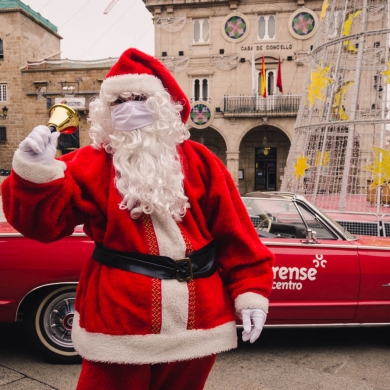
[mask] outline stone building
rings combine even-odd
[[[64,153],[76,146],[89,144],[88,129],[86,119],[90,98],[97,95],[102,80],[116,59],[89,61],[60,60],[60,43],[61,37],[57,32],[57,28],[51,23],[22,2],[15,0],[1,0],[0,5],[0,112],[6,112],[6,118],[2,115],[0,121],[0,175],[6,175],[11,168],[13,154],[19,144],[34,127],[48,122],[50,108],[57,103],[65,103],[77,110],[80,120],[79,132],[72,136],[60,136],[59,144]]]
[[[21,75],[21,67],[25,65],[28,60],[38,61],[47,57],[59,58],[61,37],[57,33],[57,28],[30,8],[19,2],[9,0],[0,2],[0,111],[6,112],[8,107],[7,117],[0,120],[0,169],[10,169],[13,153],[26,132],[25,128],[26,122],[25,110],[28,103],[23,92],[23,83]]]
[[[240,1],[144,0],[155,25],[155,54],[171,71],[189,97],[192,105],[189,125],[192,139],[205,144],[211,150],[226,164],[242,193],[254,190],[279,190],[292,138],[303,86],[307,82],[310,50],[313,46],[322,2],[301,0],[276,2]],[[115,59],[96,61],[60,60],[60,39],[56,27],[19,1],[5,0],[0,3],[0,91],[6,90],[6,94],[0,92],[0,113],[2,102],[8,109],[7,119],[0,121],[0,169],[10,170],[13,153],[22,139],[37,125],[48,121],[50,107],[55,103],[65,101],[77,108],[80,115],[80,128],[76,144],[84,145],[89,142],[86,119],[90,98],[97,94],[102,80]],[[279,58],[282,78],[283,94],[277,86]],[[261,81],[263,58],[265,82]],[[265,84],[266,99],[261,93]]]
[[[87,120],[90,99],[98,95],[101,83],[110,68],[117,59],[111,59],[91,61],[53,60],[48,59],[37,63],[28,63],[21,69],[22,88],[25,104],[23,115],[25,127],[24,136],[28,134],[35,125],[47,123],[50,116],[50,110],[54,104],[65,104],[71,107],[77,112],[79,120],[79,129],[75,134],[69,135],[61,134],[58,143],[59,154],[68,152],[79,147],[90,143]]]
[[[317,1],[238,1],[215,0],[211,1],[175,0],[144,0],[146,6],[153,16],[155,28],[155,54],[167,65],[191,99],[192,105],[190,125],[191,129],[191,138],[203,143],[215,153],[227,166],[242,193],[254,190],[279,190],[293,134],[295,121],[303,89],[308,77],[309,54],[314,44],[322,3]],[[266,99],[261,94],[262,89],[261,76],[263,56],[265,68]],[[278,62],[280,57],[283,95],[277,87]]]

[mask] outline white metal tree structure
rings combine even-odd
[[[390,204],[390,193],[388,187],[390,180],[390,70],[389,48],[390,44],[390,2],[382,0],[325,0],[321,11],[319,28],[317,32],[315,45],[311,54],[309,78],[302,99],[296,122],[292,143],[284,174],[281,190],[303,194],[320,208],[342,212],[367,212],[382,215],[390,211],[384,207]]]
[[[106,8],[104,12],[104,14],[108,14],[111,10],[117,3],[120,0],[112,0],[108,6]]]

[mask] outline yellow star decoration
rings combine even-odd
[[[336,94],[335,92],[332,108],[333,106],[333,113],[335,117],[336,120],[349,120],[349,118],[346,114],[342,103],[344,96],[347,90],[354,82],[352,81],[349,81],[345,82],[336,89]]]
[[[374,161],[370,164],[364,166],[364,169],[373,173],[374,177],[371,186],[372,189],[383,184],[385,182],[390,180],[390,151],[389,151],[373,146],[372,147],[374,154]]]
[[[387,77],[386,82],[386,84],[390,84],[390,62],[387,62],[387,70],[386,70],[380,73]]]
[[[317,167],[321,165],[324,167],[326,167],[330,160],[330,151],[322,153],[321,151],[317,151],[315,165]],[[322,164],[321,162],[322,160]]]
[[[327,8],[329,7],[329,3],[328,0],[324,0],[321,11],[320,16],[320,21],[322,21],[326,15]]]
[[[331,70],[332,64],[331,64],[325,68],[319,66],[317,71],[311,71],[311,82],[307,89],[308,93],[306,101],[309,101],[311,107],[313,106],[316,98],[323,100],[325,100],[322,94],[322,90],[330,84],[335,81],[331,78],[326,76],[329,72]]]
[[[310,168],[310,167],[307,163],[308,157],[304,157],[304,155],[301,156],[297,158],[297,162],[295,166],[295,173],[294,173],[297,179],[299,179],[300,176],[303,177],[305,176],[305,170]]]
[[[347,13],[343,24],[343,32],[342,36],[349,36],[351,32],[352,28],[353,19],[354,19],[359,16],[362,11],[363,10],[358,10],[355,12],[351,11]],[[356,54],[358,50],[349,40],[345,40],[343,43],[343,49],[348,52],[354,54]]]

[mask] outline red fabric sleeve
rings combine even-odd
[[[108,191],[108,183],[99,180],[104,169],[110,169],[110,164],[106,167],[102,167],[103,164],[89,164],[96,153],[103,153],[89,147],[80,149],[76,152],[64,156],[61,160],[67,164],[67,168],[64,173],[65,177],[41,184],[36,184],[23,179],[13,171],[9,177],[2,183],[2,192],[4,213],[9,223],[26,237],[43,242],[51,242],[72,234],[75,226],[83,223],[87,233],[92,219],[101,217],[102,213],[98,211],[100,206],[105,207],[98,202],[100,194]],[[105,221],[97,220],[93,223],[104,225]],[[97,184],[93,186],[89,185],[93,180]],[[83,188],[83,183],[89,183]],[[101,158],[96,160],[100,162]]]

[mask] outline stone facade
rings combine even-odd
[[[201,116],[201,121],[196,123],[190,120],[191,138],[205,144],[226,164],[242,193],[258,190],[279,190],[293,134],[294,126],[303,87],[307,80],[309,59],[308,55],[314,44],[322,2],[316,1],[278,1],[274,2],[262,1],[182,1],[144,0],[147,8],[153,16],[155,27],[155,53],[170,69],[192,101],[193,106],[202,105],[192,111],[195,121]],[[259,81],[263,55],[267,77],[267,88],[269,96],[265,99],[259,95],[261,88]],[[283,96],[276,87],[276,82],[279,56],[281,63],[283,86]],[[207,96],[203,95],[203,87],[207,87]]]
[[[60,37],[56,32],[37,20],[28,13],[20,8],[0,9],[0,38],[2,42],[3,50],[3,58],[0,59],[0,85],[6,85],[7,93],[5,99],[0,100],[0,112],[3,105],[9,109],[7,118],[0,121],[0,127],[6,127],[7,142],[0,142],[0,169],[10,169],[13,153],[19,143],[26,133],[26,122],[27,118],[24,112],[26,107],[26,97],[23,91],[21,72],[21,68],[26,64],[27,60],[36,61],[53,56],[59,56],[60,50]]]
[[[34,127],[40,124],[47,124],[49,117],[49,111],[52,106],[57,103],[63,103],[67,104],[67,100],[74,98],[78,98],[85,99],[85,105],[80,109],[75,108],[79,118],[79,143],[81,147],[90,143],[88,132],[87,118],[90,99],[98,95],[101,83],[110,68],[110,64],[103,65],[102,67],[90,68],[86,68],[81,66],[70,69],[67,68],[68,61],[65,61],[61,64],[62,68],[57,64],[52,65],[54,69],[38,69],[52,64],[48,60],[41,66],[28,66],[21,71],[21,75],[22,92],[24,96],[24,104],[23,115],[24,121],[23,136],[27,135]],[[70,94],[63,90],[67,86],[76,87]]]
[[[88,134],[87,116],[90,99],[98,94],[101,82],[112,65],[115,59],[97,61],[73,61],[60,59],[60,42],[61,38],[57,33],[56,27],[23,4],[19,7],[16,0],[15,8],[2,9],[0,3],[0,38],[3,44],[3,57],[0,61],[0,84],[6,84],[7,92],[6,100],[0,102],[0,112],[4,104],[8,107],[8,114],[6,119],[0,121],[0,127],[6,127],[6,140],[0,141],[0,169],[3,173],[11,169],[13,155],[19,144],[34,127],[48,122],[50,108],[56,103],[56,99],[60,101],[69,99],[69,97],[85,99],[85,108],[77,110],[80,121],[79,132],[79,141],[80,147],[90,142]]]
[[[308,78],[309,53],[315,43],[315,33],[322,2],[316,1],[305,2],[280,1],[271,3],[255,1],[240,2],[216,0],[212,2],[145,0],[145,6],[152,13],[155,27],[155,54],[171,71],[191,100],[192,114],[189,124],[192,139],[205,144],[211,150],[226,164],[242,193],[258,190],[279,190],[292,138],[302,90]],[[60,98],[71,96],[85,99],[85,107],[79,111],[80,123],[80,146],[89,144],[87,117],[89,100],[98,93],[100,84],[113,62],[59,60],[60,38],[55,28],[37,19],[21,8],[2,10],[0,6],[0,38],[3,43],[4,59],[0,59],[0,84],[7,83],[8,97],[3,103],[9,108],[7,119],[0,121],[0,126],[6,126],[7,141],[0,142],[0,169],[10,169],[13,154],[19,143],[36,125],[47,123],[50,107]],[[261,73],[264,56],[268,98],[261,97]],[[276,86],[279,57],[280,58],[283,83],[283,95]],[[68,85],[74,89],[66,91]]]

